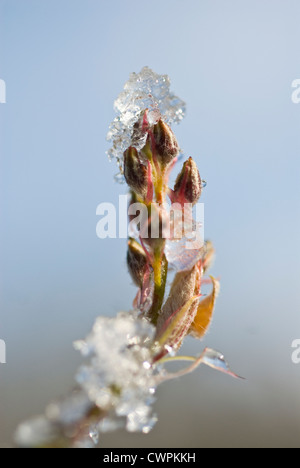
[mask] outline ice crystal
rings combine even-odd
[[[154,72],[148,67],[144,67],[140,73],[131,73],[129,80],[125,83],[123,91],[119,95],[114,104],[114,108],[117,115],[110,125],[107,139],[112,142],[112,147],[108,150],[108,155],[111,160],[116,159],[122,175],[123,152],[132,144],[132,134],[134,125],[138,120],[141,114],[144,110],[148,109],[148,120],[150,125],[153,125],[162,117],[166,123],[170,124],[175,123],[179,123],[185,115],[185,103],[174,94],[170,92],[170,78],[166,75],[159,75]],[[135,138],[134,145],[138,150],[144,146],[146,138],[146,134],[141,134],[139,138]],[[117,174],[117,180],[120,180],[120,174]]]
[[[170,221],[171,230],[170,228],[171,235],[167,240],[165,250],[165,254],[170,267],[178,271],[190,271],[199,261],[203,255],[204,240],[201,236],[202,232],[202,223],[195,221],[190,205],[188,210],[186,207],[183,211],[183,219]]]
[[[151,405],[154,400],[152,395],[155,381],[151,364],[151,352],[150,345],[154,336],[155,329],[147,320],[138,318],[136,313],[120,313],[114,318],[98,317],[92,332],[85,341],[76,344],[77,349],[81,349],[83,354],[92,356],[89,364],[82,366],[77,375],[77,381],[87,394],[90,400],[103,410],[109,411],[113,409],[116,417],[125,418],[127,430],[147,432],[154,422]],[[103,424],[107,427],[114,424],[115,420],[111,417]]]
[[[134,310],[130,313],[120,313],[114,318],[98,317],[90,335],[84,340],[76,342],[75,346],[84,356],[90,358],[90,363],[80,368],[77,374],[77,380],[79,387],[66,398],[48,405],[44,416],[37,417],[23,423],[19,426],[15,436],[16,443],[21,447],[51,447],[92,448],[99,444],[101,434],[123,428],[130,432],[142,432],[147,434],[157,422],[157,418],[153,411],[156,387],[162,382],[179,377],[193,371],[202,363],[208,366],[232,376],[237,377],[230,369],[222,354],[207,347],[198,358],[188,357],[176,357],[172,348],[168,349],[169,356],[156,366],[153,363],[153,352],[155,355],[154,336],[154,327],[146,320],[138,317]],[[165,364],[176,359],[192,361],[191,366],[175,373],[166,373]]]
[[[158,373],[152,365],[153,356],[151,348],[155,333],[155,328],[145,319],[138,317],[136,310],[129,313],[120,312],[115,318],[99,317],[96,321],[92,331],[85,340],[78,341],[74,344],[84,357],[89,359],[88,363],[80,367],[75,378],[80,387],[63,400],[51,403],[46,409],[45,415],[26,422],[20,425],[16,434],[16,440],[19,446],[25,447],[34,446],[46,446],[59,441],[64,444],[70,435],[74,433],[72,447],[89,448],[98,444],[99,434],[125,427],[128,431],[148,433],[157,421],[152,409],[157,382]],[[78,430],[88,414],[93,414],[96,407],[99,411],[90,425],[83,430]]]

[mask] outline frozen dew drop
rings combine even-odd
[[[95,445],[97,445],[99,441],[99,434],[98,429],[94,426],[93,425],[90,429],[89,434],[89,436]]]
[[[145,424],[142,430],[142,431],[144,434],[148,434],[153,428],[156,424],[158,420],[157,416],[155,415],[150,418],[147,424]]]
[[[122,185],[125,184],[125,178],[123,174],[121,173],[117,173],[116,175],[115,173],[114,179],[116,182],[122,184]]]
[[[143,367],[147,370],[151,369],[151,363],[147,361],[144,361],[143,363]]]
[[[176,351],[171,346],[165,345],[164,347],[165,349],[169,355],[170,356],[174,356],[176,355]]]
[[[139,404],[134,411],[130,412],[127,416],[127,420],[126,429],[130,432],[143,432],[144,428],[149,425],[150,419],[149,417],[150,409],[149,407],[143,404]]]
[[[227,374],[234,377],[238,378],[242,378],[232,372],[228,364],[225,359],[223,354],[218,351],[214,350],[210,348],[206,348],[203,353],[201,357],[201,362],[206,365],[214,369]]]

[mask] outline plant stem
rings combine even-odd
[[[159,258],[156,258],[156,254],[155,252],[154,271],[154,280],[155,284],[154,288],[153,301],[149,314],[152,323],[156,326],[160,310],[162,306],[164,299],[166,283],[168,270],[168,263],[166,259],[165,255],[161,256],[161,252]]]

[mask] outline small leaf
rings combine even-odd
[[[186,323],[189,317],[189,312],[193,304],[200,296],[194,296],[188,300],[186,304],[178,311],[174,315],[174,319],[172,316],[172,320],[167,323],[165,330],[163,330],[161,335],[158,339],[158,344],[162,347],[167,345],[173,348],[179,346],[186,333]]]
[[[146,267],[144,276],[143,280],[143,284],[138,299],[138,307],[141,312],[145,314],[147,314],[149,311],[151,307],[153,294],[154,290],[154,284],[152,280],[149,264]]]
[[[161,365],[169,362],[182,361],[192,361],[193,363],[189,366],[178,371],[174,373],[165,373],[157,376],[157,384],[161,383],[165,381],[181,377],[195,371],[202,363],[212,368],[235,378],[244,379],[231,371],[222,353],[219,352],[210,348],[205,348],[202,353],[199,357],[185,356],[176,356],[166,357],[162,356],[158,362]]]
[[[202,338],[206,333],[211,323],[215,305],[215,302],[219,292],[220,288],[220,284],[215,278],[211,277],[213,285],[213,290],[211,294],[206,297],[200,302],[198,306],[196,315],[189,331],[191,335],[197,338]]]
[[[197,304],[196,300],[199,296],[198,278],[199,274],[199,268],[195,266],[193,269],[187,272],[181,272],[176,274],[172,284],[168,298],[162,309],[158,318],[156,339],[158,340],[161,346],[168,346],[175,349],[179,348],[183,339],[188,332],[196,314]]]

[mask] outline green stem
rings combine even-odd
[[[153,302],[149,314],[152,323],[156,326],[159,315],[164,299],[166,284],[168,269],[168,263],[164,254],[161,258],[161,253],[159,259],[155,259],[154,266],[154,270],[155,284],[154,289]]]
[[[159,205],[163,205],[165,201],[166,195],[166,190],[165,183],[166,173],[165,169],[160,169],[156,172],[155,189],[155,193],[157,202]]]

